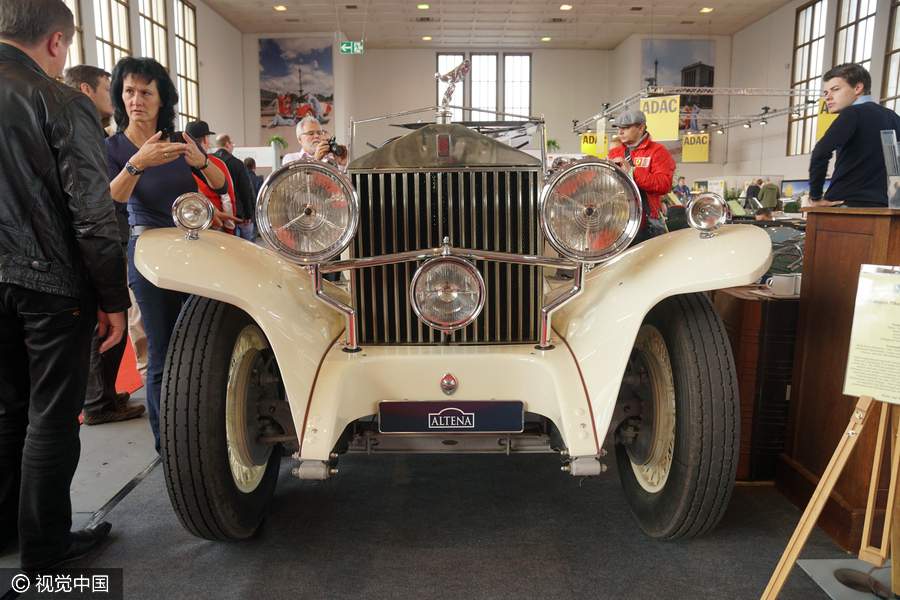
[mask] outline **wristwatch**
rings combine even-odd
[[[145,172],[142,170],[140,170],[133,166],[130,162],[126,162],[125,167],[126,171],[131,175],[136,176],[143,174]]]
[[[196,167],[194,168],[200,171],[204,170],[209,166],[210,162],[209,156],[206,156],[206,163],[201,167]]]

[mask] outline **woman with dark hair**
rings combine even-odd
[[[131,233],[128,245],[129,284],[140,307],[147,339],[148,353],[146,380],[148,414],[159,453],[159,407],[162,373],[169,341],[186,294],[157,288],[141,275],[134,266],[134,252],[137,236],[149,229],[174,226],[170,210],[176,198],[185,193],[199,191],[193,175],[197,174],[215,191],[224,193],[228,190],[225,175],[211,163],[199,144],[185,132],[175,132],[175,108],[179,96],[166,70],[154,59],[125,57],[113,69],[111,80],[111,95],[118,132],[106,140],[106,144],[111,193],[116,202],[127,203]],[[217,211],[217,217],[233,220],[231,216]]]

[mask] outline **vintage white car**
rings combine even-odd
[[[725,511],[734,483],[739,447],[739,402],[733,357],[721,320],[704,291],[753,283],[771,264],[770,238],[760,228],[725,225],[725,203],[714,194],[697,197],[687,211],[692,228],[666,234],[629,248],[642,216],[639,192],[625,172],[609,162],[588,158],[552,170],[541,160],[455,123],[444,106],[431,123],[350,162],[346,175],[330,164],[308,160],[285,165],[269,176],[258,197],[258,225],[271,250],[208,228],[213,215],[205,197],[193,194],[179,198],[172,210],[178,228],[144,232],[137,243],[136,266],[155,285],[193,294],[182,310],[169,351],[161,401],[161,445],[166,482],[175,511],[188,532],[209,540],[237,540],[253,534],[266,512],[284,455],[293,452],[294,474],[304,479],[335,478],[342,453],[560,453],[571,476],[598,476],[612,447],[626,497],[641,527],[652,537],[683,540],[711,531]],[[332,283],[322,276],[341,272],[349,280]]]

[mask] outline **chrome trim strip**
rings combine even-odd
[[[321,269],[319,264],[313,266],[313,279],[315,283],[315,291],[316,297],[345,315],[346,323],[346,335],[348,351],[356,351],[358,347],[357,344],[358,337],[356,327],[356,311],[351,307],[345,304],[339,300],[328,295],[323,290],[323,281]]]
[[[345,270],[349,270],[388,265],[408,261],[423,261],[443,254],[445,250],[441,247],[397,253],[397,254],[349,259],[340,261],[321,263],[316,266],[324,273]],[[477,260],[504,263],[520,264],[554,268],[573,269],[582,264],[571,259],[543,257],[488,251],[481,251],[449,247],[449,255],[471,260]]]
[[[552,314],[563,305],[583,292],[583,278],[587,268],[584,264],[579,263],[575,275],[572,289],[568,292],[560,296],[548,305],[545,305],[541,310],[541,327],[539,349],[550,349],[551,325],[551,318]]]
[[[391,219],[392,235],[391,246],[395,252],[399,241],[397,233],[397,209],[396,176],[390,177],[391,202],[391,206],[394,212]],[[401,328],[400,323],[400,302],[393,302],[394,306],[395,324],[395,332],[394,339],[399,340]],[[396,298],[399,293],[400,269],[396,264],[393,268],[394,276],[394,294]],[[384,201],[381,206],[384,207]]]

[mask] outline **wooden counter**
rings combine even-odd
[[[835,207],[809,209],[808,215],[793,376],[785,450],[779,457],[776,487],[798,507],[804,508],[844,432],[857,399],[842,394],[857,285],[861,264],[900,265],[900,211],[885,209],[852,209]],[[860,546],[877,426],[865,429],[817,524],[845,550],[856,554]],[[885,469],[878,511],[882,525],[889,478]],[[874,535],[880,535],[880,523]]]

